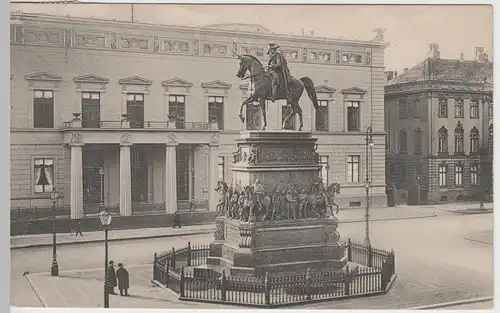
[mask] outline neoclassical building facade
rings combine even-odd
[[[387,72],[388,80],[385,89],[385,122],[387,134],[387,179],[389,202],[430,203],[452,202],[476,199],[480,197],[492,198],[493,186],[493,88],[493,65],[482,47],[475,48],[475,60],[457,60],[440,58],[439,44],[431,44],[428,58],[399,75],[393,72]]]
[[[384,50],[388,43],[380,41],[359,41],[283,35],[276,35],[263,28],[250,25],[216,25],[204,28],[157,25],[83,18],[17,13],[11,15],[11,207],[50,206],[49,192],[55,187],[61,194],[61,201],[70,207],[72,219],[81,217],[86,207],[96,205],[119,206],[120,214],[130,215],[141,207],[162,208],[168,213],[193,207],[214,210],[218,198],[214,189],[218,179],[231,180],[231,156],[235,149],[234,140],[243,129],[258,129],[260,121],[257,106],[248,106],[244,112],[246,123],[242,124],[238,117],[241,102],[248,94],[248,84],[236,78],[237,54],[252,54],[267,63],[266,48],[270,41],[278,42],[286,56],[293,76],[308,76],[315,82],[321,109],[315,111],[306,95],[301,98],[305,121],[304,129],[317,137],[323,168],[321,174],[327,182],[339,182],[342,189],[337,203],[344,208],[354,208],[364,205],[365,129],[372,125],[374,146],[369,161],[372,205],[385,207]],[[268,129],[278,129],[289,108],[283,101],[268,104]]]

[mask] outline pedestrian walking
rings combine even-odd
[[[118,288],[121,296],[128,296],[129,280],[129,274],[127,270],[124,267],[122,263],[118,263],[118,268],[116,272],[116,276],[118,281]]]
[[[180,215],[178,211],[176,211],[173,216],[173,227],[174,229],[177,225],[180,229],[181,228],[181,224]]]
[[[117,282],[116,275],[114,267],[114,261],[110,260],[112,261],[109,261],[109,265],[107,269],[106,281],[106,285],[108,289],[108,293],[113,295],[116,294],[113,288],[117,286]]]
[[[78,219],[76,222],[76,232],[75,237],[78,237],[78,235],[83,236],[83,234],[81,230],[81,219]]]

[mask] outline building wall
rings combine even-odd
[[[89,75],[107,80],[101,92],[101,121],[118,121],[126,110],[125,99],[126,87],[118,83],[120,79],[135,77],[150,81],[151,85],[145,88],[144,121],[167,121],[168,112],[168,96],[179,91],[186,95],[185,121],[190,122],[208,122],[208,97],[214,90],[201,87],[203,83],[218,81],[230,87],[224,93],[224,127],[220,135],[219,155],[224,156],[226,179],[231,179],[231,155],[235,149],[234,140],[243,127],[238,117],[242,97],[245,92],[239,88],[242,83],[235,75],[238,65],[235,53],[246,47],[266,47],[273,35],[236,33],[122,23],[38,16],[34,17],[22,17],[22,24],[13,24],[15,35],[11,40],[11,146],[13,165],[21,158],[14,152],[25,148],[23,158],[46,152],[37,148],[38,144],[51,145],[52,151],[65,151],[69,155],[69,148],[62,148],[63,140],[59,127],[73,118],[73,113],[81,113],[81,92],[83,87],[73,80],[78,77]],[[365,164],[365,128],[372,124],[376,146],[373,150],[371,172],[373,205],[385,206],[384,78],[384,43],[331,40],[321,40],[312,38],[283,36],[275,39],[285,51],[298,51],[298,59],[289,58],[289,66],[293,77],[309,76],[317,86],[325,85],[336,90],[333,94],[318,93],[319,99],[329,99],[329,133],[314,132],[314,109],[305,91],[300,101],[304,116],[304,130],[311,131],[318,139],[320,154],[329,156],[329,181],[342,183],[342,191],[339,201],[348,207],[350,202],[365,201],[362,195]],[[38,73],[46,73],[60,77],[61,81],[54,84],[54,101],[55,129],[43,130],[33,128],[33,89],[26,77]],[[348,98],[342,91],[351,88],[363,89],[360,132],[347,132],[347,109],[344,101]],[[199,146],[194,151],[194,167],[205,171],[196,171],[194,186],[195,199],[208,197],[207,148]],[[151,182],[154,202],[164,198],[165,189],[161,185],[165,177],[163,148],[155,148],[152,153]],[[119,201],[119,185],[112,182],[119,180],[119,153],[118,148],[106,158],[105,166],[110,170],[104,181],[107,187],[106,202],[113,204]],[[34,171],[25,161],[23,169],[14,166],[11,171],[11,177],[24,177],[20,180],[12,179],[11,189],[12,197],[32,198],[34,195],[26,174]],[[347,184],[346,159],[350,153],[361,156],[360,183]],[[281,124],[281,101],[268,104],[268,129],[278,129]],[[188,53],[167,53],[164,49],[166,42],[175,40],[189,43]],[[65,184],[69,184],[70,159],[66,156],[59,156],[67,161],[63,164],[56,164],[55,171]],[[336,57],[344,51],[363,55],[363,64],[344,64]],[[226,45],[228,52],[222,55],[204,54],[201,48],[204,43]],[[326,51],[332,53],[332,61],[326,63],[310,59],[309,52]],[[174,88],[162,86],[162,82],[179,78],[193,85],[188,88]],[[147,42],[147,49],[122,48],[123,39]],[[30,35],[43,33],[58,34],[52,42],[44,42]],[[96,43],[89,41],[82,43],[83,34],[97,39]],[[65,195],[64,202],[69,203],[69,195]],[[111,42],[116,37],[115,48]],[[178,136],[182,141],[182,132]],[[262,62],[267,62],[264,56]]]

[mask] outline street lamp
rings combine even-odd
[[[104,171],[103,167],[100,167],[98,172],[100,177],[100,202],[101,206],[104,202],[103,203],[104,197],[104,192],[103,183]]]
[[[365,141],[366,148],[365,155],[366,159],[365,164],[366,173],[364,185],[365,187],[366,201],[365,199],[366,204],[365,209],[365,246],[371,246],[369,231],[369,220],[370,214],[369,209],[370,203],[369,194],[370,184],[371,186],[369,175],[369,153],[371,148],[373,148],[374,144],[372,137],[372,127],[371,125],[367,127]]]
[[[417,205],[420,205],[420,182],[421,178],[420,174],[418,174],[416,175],[417,185]]]
[[[52,201],[52,213],[53,221],[52,225],[53,239],[53,246],[51,270],[51,276],[58,276],[58,265],[57,261],[56,244],[56,203],[59,197],[59,192],[54,188],[50,193],[50,197]]]
[[[104,285],[104,308],[109,308],[109,295],[107,286],[108,278],[107,274],[108,258],[108,229],[111,223],[112,216],[111,215],[108,211],[101,211],[98,215],[101,224],[105,232],[105,265],[104,270],[105,268]]]

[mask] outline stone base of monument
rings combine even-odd
[[[225,269],[226,275],[247,276],[264,276],[266,272],[274,276],[305,274],[308,268],[311,273],[318,272],[335,272],[344,270],[347,264],[347,259],[345,255],[345,247],[339,241],[339,233],[337,232],[338,220],[332,219],[316,219],[288,220],[273,222],[244,222],[223,217],[217,217],[216,222],[217,230],[215,234],[215,239],[210,245],[210,252],[207,261],[207,268],[219,272]]]

